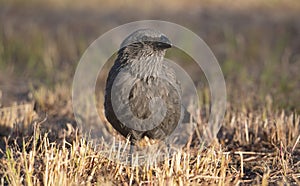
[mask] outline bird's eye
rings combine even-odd
[[[147,36],[143,36],[142,39],[142,41],[148,41],[148,37]]]

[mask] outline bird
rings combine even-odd
[[[114,129],[129,140],[133,144],[145,137],[156,140],[164,140],[170,135],[181,121],[183,117],[188,117],[182,109],[181,96],[182,96],[180,83],[176,78],[174,70],[164,63],[164,58],[166,51],[172,47],[172,44],[168,37],[159,31],[149,28],[142,28],[133,32],[123,40],[117,53],[116,59],[108,74],[106,82],[104,104],[105,116]]]

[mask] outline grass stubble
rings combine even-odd
[[[195,135],[187,146],[170,158],[167,158],[161,162],[147,163],[140,166],[131,167],[123,164],[118,161],[112,161],[106,157],[108,151],[116,157],[121,156],[118,148],[107,148],[102,144],[95,145],[92,141],[86,141],[73,125],[67,121],[63,121],[63,127],[49,129],[48,126],[58,121],[44,114],[38,114],[29,103],[25,105],[19,105],[0,109],[1,121],[11,125],[8,137],[2,137],[0,166],[1,184],[18,185],[22,184],[29,185],[71,185],[75,184],[94,185],[110,184],[167,185],[173,184],[182,185],[189,184],[193,185],[200,184],[228,185],[235,184],[259,184],[263,185],[276,184],[300,184],[300,152],[299,143],[300,137],[299,130],[300,116],[292,112],[288,113],[282,110],[268,110],[266,105],[259,110],[247,110],[246,106],[242,111],[235,111],[228,108],[220,131],[216,140],[208,146],[204,147],[199,143],[199,139]],[[52,91],[39,89],[34,97],[41,101],[39,105],[47,105],[49,113],[59,112],[56,107],[50,107],[56,104],[51,97],[57,97],[67,90],[66,86],[59,85]],[[207,122],[207,118],[203,117],[198,120],[199,127]],[[71,108],[60,107],[59,109],[66,109],[65,114],[70,114]],[[65,97],[63,101],[68,102],[69,98]],[[20,107],[28,107],[26,111]],[[19,112],[20,108],[23,112]]]

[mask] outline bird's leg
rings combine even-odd
[[[167,151],[169,152],[171,148],[170,144],[168,142],[167,144]]]
[[[167,154],[168,157],[170,154],[170,148],[171,150],[170,142],[169,144],[166,140],[165,142]]]

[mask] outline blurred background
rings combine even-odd
[[[188,28],[200,36],[208,45],[216,56],[224,73],[228,94],[228,103],[234,110],[245,109],[255,109],[266,106],[300,113],[300,21],[300,2],[292,0],[281,1],[275,0],[251,0],[243,1],[199,0],[201,1],[191,0],[186,1],[174,0],[158,1],[160,0],[144,1],[128,0],[112,1],[92,0],[88,1],[76,0],[46,0],[42,1],[34,0],[0,0],[0,99],[1,107],[9,106],[14,103],[26,102],[32,99],[43,105],[43,99],[52,99],[34,92],[56,89],[60,86],[67,87],[64,93],[60,93],[69,97],[76,66],[85,50],[93,41],[107,31],[117,26],[133,21],[148,19],[156,19],[174,22]]]

